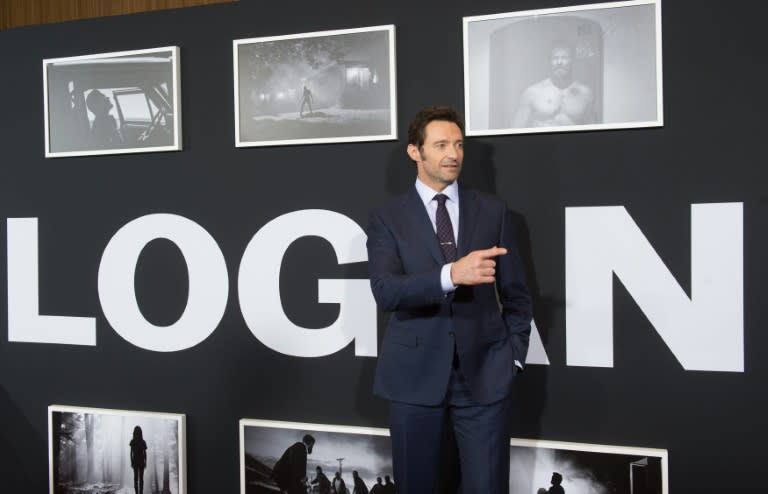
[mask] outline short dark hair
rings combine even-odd
[[[97,89],[93,89],[86,98],[86,105],[88,109],[96,115],[98,115],[104,112],[104,110],[108,109],[108,97],[103,93]]]
[[[551,43],[550,48],[550,53],[554,52],[557,49],[567,49],[573,57],[575,54],[575,47],[573,42],[567,41],[563,39],[556,39]]]
[[[561,474],[557,472],[553,472],[552,479],[553,481],[559,485],[562,482],[563,478]]]
[[[310,444],[314,444],[315,442],[315,440],[313,436],[309,434],[305,434],[307,435],[304,435],[302,440],[305,444],[309,445]]]
[[[425,130],[428,124],[433,121],[446,121],[454,123],[459,127],[463,136],[464,133],[464,120],[461,114],[457,112],[454,108],[446,106],[432,106],[423,109],[414,117],[409,127],[408,134],[408,143],[413,145],[420,149],[423,146],[425,138]]]

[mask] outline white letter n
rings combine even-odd
[[[687,296],[624,207],[592,207],[566,208],[566,293],[567,365],[602,367],[613,367],[613,311],[612,274],[617,276],[685,370],[744,372],[743,325],[743,203],[717,203],[691,205],[691,298]]]

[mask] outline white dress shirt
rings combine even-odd
[[[426,209],[434,230],[436,231],[436,221],[437,203],[435,196],[441,193],[447,196],[446,204],[446,208],[452,224],[455,245],[458,246],[459,212],[459,192],[457,182],[455,181],[449,185],[440,193],[425,185],[418,177],[415,184],[416,190]],[[456,288],[451,279],[451,270],[452,262],[444,265],[441,271],[441,285],[444,293],[453,292]]]

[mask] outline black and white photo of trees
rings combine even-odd
[[[184,467],[183,462],[183,431],[180,427],[180,416],[169,416],[90,409],[56,409],[52,407],[50,413],[51,494],[183,494]],[[133,448],[132,444],[141,444],[142,439],[145,446]]]

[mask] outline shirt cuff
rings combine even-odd
[[[447,294],[455,290],[456,288],[451,279],[451,269],[452,263],[443,265],[441,272],[441,284],[443,292]]]

